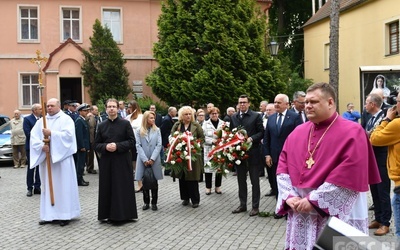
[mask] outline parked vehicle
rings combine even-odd
[[[11,139],[11,133],[10,118],[6,116],[2,115],[0,115],[0,161],[11,161],[13,160],[12,153],[12,149],[11,142],[10,137]]]

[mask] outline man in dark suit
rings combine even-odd
[[[305,92],[301,91],[296,91],[293,96],[293,107],[291,110],[300,116],[301,118],[302,123],[308,121],[307,117],[305,113],[305,96],[306,96]]]
[[[160,128],[160,127],[162,123],[162,116],[156,112],[156,106],[153,104],[151,104],[149,108],[149,110],[154,112],[156,114],[155,121],[156,126]]]
[[[70,100],[68,104],[68,109],[65,111],[63,111],[73,119],[74,122],[76,119],[79,115],[76,110],[78,106],[78,104],[76,100]]]
[[[369,226],[369,229],[378,229],[373,233],[378,236],[383,236],[389,232],[390,222],[392,216],[390,192],[391,183],[389,177],[386,163],[387,161],[388,150],[387,146],[372,146],[378,167],[381,179],[381,183],[370,185],[371,194],[374,206],[374,219]],[[380,123],[385,116],[385,112],[381,108],[383,100],[382,97],[376,94],[371,94],[367,96],[365,104],[365,110],[372,116],[367,123],[365,129],[369,136]]]
[[[382,98],[382,103],[380,108],[384,113],[386,115],[388,107],[389,108],[393,106],[389,104],[384,101],[385,100],[383,90],[379,88],[375,88],[377,89],[373,89],[370,94],[376,94]],[[361,117],[361,126],[365,129],[368,122],[372,115],[369,113],[368,112],[364,106]],[[369,210],[373,210],[373,207],[372,209]]]
[[[90,134],[89,127],[85,119],[89,111],[90,107],[87,103],[82,103],[77,109],[79,113],[79,117],[75,121],[75,130],[77,146],[76,160],[75,164],[76,168],[78,185],[81,186],[88,186],[90,182],[86,182],[83,178],[84,169],[86,160],[86,154],[90,149]]]
[[[176,121],[172,118],[176,117],[177,111],[178,110],[174,107],[169,107],[168,109],[168,113],[164,118],[161,124],[160,128],[162,139],[162,143],[163,147],[162,148],[162,153],[166,149],[169,143],[169,139],[168,138],[171,132],[171,130],[175,122]],[[164,175],[168,175],[170,174],[170,170],[165,170],[164,173]],[[162,157],[162,162],[164,162],[164,157]]]
[[[34,194],[41,194],[41,187],[40,189],[41,184],[38,166],[34,168],[30,169],[30,134],[32,129],[36,123],[36,121],[40,118],[42,111],[42,106],[37,103],[32,105],[31,111],[32,109],[32,114],[24,118],[23,124],[23,128],[26,139],[25,147],[26,151],[27,159],[27,176],[26,180],[27,186],[27,196],[30,197]]]
[[[278,94],[275,98],[274,102],[275,106],[275,113],[269,117],[265,130],[263,142],[264,149],[264,153],[267,166],[268,179],[271,186],[271,192],[265,196],[274,196],[278,197],[278,191],[276,177],[276,173],[279,156],[282,150],[284,143],[286,139],[289,135],[298,125],[302,123],[300,116],[292,111],[288,110],[289,106],[289,99],[287,95],[283,94]],[[275,218],[282,218],[278,215],[275,215]]]
[[[252,142],[252,146],[248,153],[249,157],[248,160],[242,161],[240,165],[236,165],[236,170],[238,182],[239,196],[240,203],[239,207],[232,211],[233,214],[247,211],[247,171],[249,174],[252,186],[252,209],[249,214],[251,216],[257,215],[259,211],[260,189],[259,178],[260,154],[260,143],[263,136],[263,132],[264,130],[260,114],[249,109],[250,105],[249,99],[247,95],[242,95],[238,98],[239,112],[235,113],[231,118],[230,127],[231,130],[238,127],[243,127],[247,132],[248,138],[248,142]]]

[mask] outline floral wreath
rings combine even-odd
[[[201,155],[201,140],[197,139],[192,136],[191,132],[187,131],[183,133],[176,131],[172,136],[169,143],[165,154],[167,159],[165,161],[166,165],[166,169],[169,169],[177,175],[179,175],[183,172],[187,173],[188,171],[192,171],[192,161],[196,161]]]
[[[248,135],[246,130],[240,127],[230,130],[228,126],[227,126],[214,132],[218,138],[212,143],[212,149],[207,156],[211,159],[205,164],[224,176],[230,171],[232,171],[234,164],[239,165],[245,160],[249,158],[248,151],[251,148],[252,144],[251,142],[247,142]]]

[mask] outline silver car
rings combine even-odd
[[[11,161],[13,160],[12,155],[12,148],[10,139],[11,135],[10,119],[6,116],[0,115],[0,161]]]

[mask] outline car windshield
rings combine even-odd
[[[11,133],[10,123],[9,121],[4,124],[0,125],[0,134],[3,135],[10,135]]]
[[[7,117],[2,115],[0,115],[0,125],[2,125],[10,121],[11,120]]]

